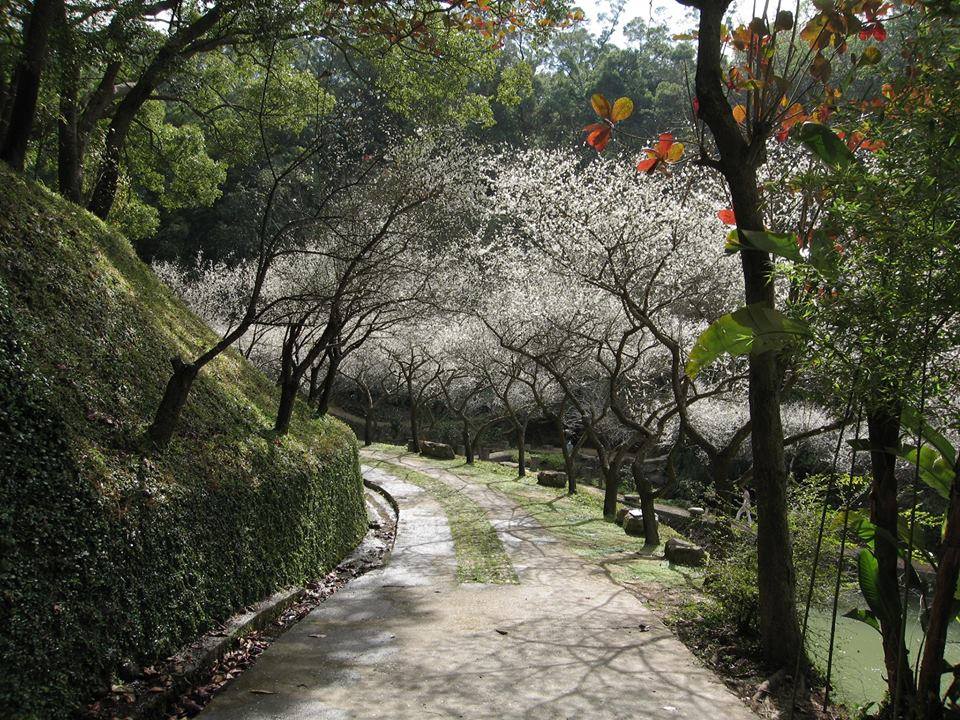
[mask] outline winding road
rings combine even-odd
[[[375,468],[363,468],[366,477],[384,486],[399,502],[400,518],[394,551],[386,565],[361,577],[324,602],[265,651],[254,666],[229,685],[199,716],[204,720],[329,720],[376,718],[399,720],[430,718],[585,720],[627,719],[756,720],[756,716],[689,652],[636,597],[607,578],[600,568],[569,552],[534,520],[497,492],[410,455],[398,462],[456,487],[484,507],[520,578],[518,585],[457,584],[453,541],[442,508],[426,491]],[[398,459],[365,452],[370,459]]]

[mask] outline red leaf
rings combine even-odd
[[[594,123],[585,127],[584,131],[588,133],[586,140],[587,144],[599,152],[603,151],[609,142],[611,135],[611,128],[609,124],[605,123]]]
[[[660,161],[660,159],[654,155],[638,162],[636,168],[638,172],[650,174],[655,170]]]
[[[722,209],[718,211],[717,216],[724,224],[731,225],[735,226],[737,224],[734,211],[731,209]]]
[[[661,133],[657,144],[655,148],[655,152],[661,159],[665,159],[674,143],[674,136],[670,133]]]
[[[700,117],[700,105],[698,97],[694,97],[692,105],[693,105],[693,112],[695,117]]]

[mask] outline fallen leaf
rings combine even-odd
[[[270,695],[277,694],[273,691],[257,689],[253,689],[249,691],[251,694],[266,695]]]

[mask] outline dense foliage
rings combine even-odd
[[[362,537],[366,524],[354,439],[333,419],[309,420],[301,406],[293,433],[278,441],[268,435],[272,385],[232,351],[219,359],[184,413],[187,430],[165,453],[143,456],[138,440],[162,385],[167,357],[174,348],[209,342],[209,333],[134,256],[128,242],[85,213],[4,170],[0,209],[0,307],[4,329],[0,367],[0,533],[4,543],[0,582],[0,663],[5,668],[0,685],[0,707],[5,717],[65,717],[94,692],[103,689],[123,662],[150,664],[244,606],[281,587],[323,575]]]

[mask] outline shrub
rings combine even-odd
[[[162,454],[144,454],[140,440],[170,369],[166,359],[177,349],[210,343],[210,334],[133,254],[126,240],[86,213],[0,169],[0,440],[0,700],[0,718],[68,718],[97,691],[106,688],[124,661],[146,664],[165,656],[236,611],[278,589],[322,575],[362,538],[366,524],[355,437],[333,419],[311,420],[307,408],[299,407],[296,426],[288,437],[276,438],[268,431],[276,393],[271,383],[235,353],[227,353],[205,369],[184,414],[183,430]]]

